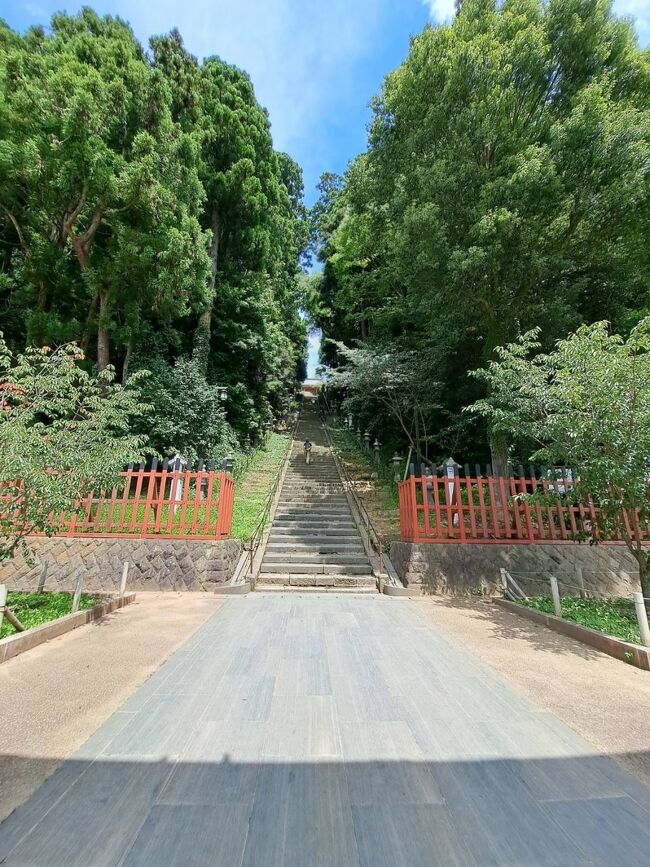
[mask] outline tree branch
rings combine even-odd
[[[12,224],[18,236],[20,245],[26,257],[31,258],[32,254],[31,249],[25,238],[20,226],[14,214],[4,205],[0,205],[3,211],[7,216]]]

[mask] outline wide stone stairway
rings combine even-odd
[[[313,400],[306,398],[304,403],[292,448],[290,463],[285,476],[258,578],[258,587],[272,585],[350,588],[373,591],[377,585],[356,525],[333,457]],[[312,443],[311,463],[306,465],[302,446],[307,439]]]

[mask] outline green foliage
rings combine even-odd
[[[114,370],[110,367],[93,377],[78,365],[84,357],[77,345],[68,344],[56,350],[31,348],[13,359],[0,333],[0,489],[4,503],[0,516],[0,561],[24,545],[25,537],[34,532],[55,533],[58,515],[75,511],[88,491],[113,487],[124,464],[141,459],[146,437],[132,432],[134,420],[143,410],[138,387],[143,375],[136,376],[125,386],[114,383]]]
[[[357,495],[367,510],[378,532],[382,534],[385,542],[399,538],[399,508],[397,487],[393,475],[394,471],[390,463],[392,452],[385,448],[380,451],[380,462],[377,466],[374,456],[374,451],[370,454],[364,451],[356,437],[337,426],[331,426],[329,431],[333,446],[340,460],[355,483]]]
[[[7,604],[22,625],[27,629],[35,627],[59,618],[71,613],[72,594],[67,592],[55,593],[46,592],[40,593],[9,592],[7,598]],[[89,594],[81,594],[79,602],[79,610],[83,610],[91,607],[99,602],[99,598]],[[16,633],[12,625],[5,618],[0,631],[0,638],[4,638]]]
[[[146,379],[141,389],[143,400],[149,405],[138,420],[138,428],[147,434],[151,445],[155,451],[168,458],[178,453],[188,460],[216,458],[219,462],[235,445],[235,438],[229,425],[217,386],[211,385],[207,382],[196,359],[179,358],[172,366],[161,359],[155,359],[151,367],[151,376]]]
[[[232,537],[243,542],[247,541],[256,529],[276,477],[291,446],[291,437],[272,432],[246,463],[245,469],[240,473],[236,473]]]
[[[436,384],[427,380],[428,371],[418,352],[401,350],[385,344],[380,347],[349,349],[339,342],[337,349],[341,365],[333,374],[327,385],[328,392],[344,389],[347,396],[343,403],[343,410],[358,415],[368,404],[370,400],[388,414],[392,422],[397,425],[411,446],[415,459],[428,460],[427,445],[426,419],[435,407],[437,394]],[[418,430],[422,429],[422,437],[412,433]],[[378,428],[373,426],[374,432],[378,433]],[[423,442],[423,451],[419,451]]]
[[[564,464],[573,470],[574,482],[571,494],[578,502],[587,502],[591,496],[599,508],[599,530],[604,537],[613,533],[621,534],[638,563],[643,591],[649,591],[648,551],[639,540],[634,516],[630,525],[623,519],[624,512],[637,517],[641,528],[650,522],[650,317],[644,319],[632,331],[627,340],[609,333],[608,322],[582,326],[574,333],[558,342],[553,352],[531,355],[538,346],[535,332],[526,334],[516,342],[497,349],[497,360],[474,373],[479,380],[485,383],[489,395],[469,409],[485,417],[492,428],[501,434],[525,433],[539,447],[530,459],[545,464]]]
[[[633,602],[626,599],[588,599],[568,597],[561,598],[561,608],[563,618],[606,634],[636,644],[640,644],[640,635]],[[532,597],[519,603],[525,606],[549,614],[554,614],[552,597]]]
[[[466,0],[452,25],[426,29],[413,39],[407,60],[387,78],[376,101],[367,152],[352,162],[342,184],[328,175],[312,221],[324,264],[321,286],[324,333],[352,347],[358,341],[380,353],[416,352],[427,386],[441,385],[424,418],[437,459],[452,451],[467,461],[487,457],[485,431],[478,418],[464,416],[461,409],[483,395],[481,383],[467,374],[492,359],[496,347],[539,325],[544,349],[582,323],[606,319],[626,334],[648,307],[650,279],[650,209],[647,167],[650,161],[650,70],[647,53],[638,50],[629,24],[612,16],[609,0],[506,0]],[[363,421],[395,429],[387,408],[378,410],[371,391],[359,411]],[[325,360],[335,364],[340,360],[331,345],[325,349]],[[411,421],[406,439],[420,440]]]
[[[3,27],[0,38],[3,89],[0,112],[0,203],[16,248],[17,264],[39,312],[72,304],[86,330],[76,336],[85,347],[90,343],[89,325],[97,329],[97,363],[101,370],[110,362],[110,340],[126,347],[143,309],[173,310],[183,316],[205,294],[208,260],[198,216],[203,193],[198,177],[194,142],[172,121],[167,84],[154,72],[126,24],[85,9],[78,16],[54,15],[51,36],[36,28],[20,38]]]
[[[280,415],[284,398],[293,392],[306,341],[306,328],[299,316],[299,264],[309,243],[301,170],[286,154],[274,152],[267,113],[258,103],[247,74],[215,57],[201,64],[185,51],[179,32],[153,39],[147,54],[123,21],[84,8],[78,15],[55,14],[49,31],[36,26],[20,36],[0,21],[0,303],[9,313],[3,324],[8,345],[17,352],[26,346],[77,342],[100,371],[113,362],[125,382],[132,366],[151,367],[173,380],[177,360],[198,399],[206,399],[215,384],[230,386],[226,412],[229,432],[219,411],[208,419],[208,430],[199,435],[196,422],[171,413],[154,433],[159,447],[182,442],[185,450],[212,449],[258,431],[272,414]],[[194,355],[197,367],[188,368],[183,359]]]

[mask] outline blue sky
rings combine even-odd
[[[453,0],[299,0],[97,0],[87,3],[101,13],[117,14],[131,23],[137,37],[145,44],[150,36],[178,27],[189,49],[199,57],[216,54],[250,72],[259,101],[269,110],[275,146],[288,152],[303,167],[308,205],[316,198],[315,186],[322,171],[344,172],[347,162],[365,148],[370,99],[379,92],[383,77],[407,55],[410,35],[419,32],[427,21],[444,21],[453,13]],[[52,13],[62,8],[75,13],[85,3],[60,0],[0,0],[0,14],[15,29],[22,30],[30,25],[47,23]],[[640,42],[650,44],[650,0],[615,0],[616,11],[636,17]]]

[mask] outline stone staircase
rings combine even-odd
[[[261,589],[272,585],[323,588],[351,589],[373,592],[376,588],[376,581],[355,522],[334,460],[313,401],[306,397],[292,447],[292,452],[262,560],[257,586]],[[306,465],[303,453],[303,442],[308,439],[312,444],[311,463]]]

